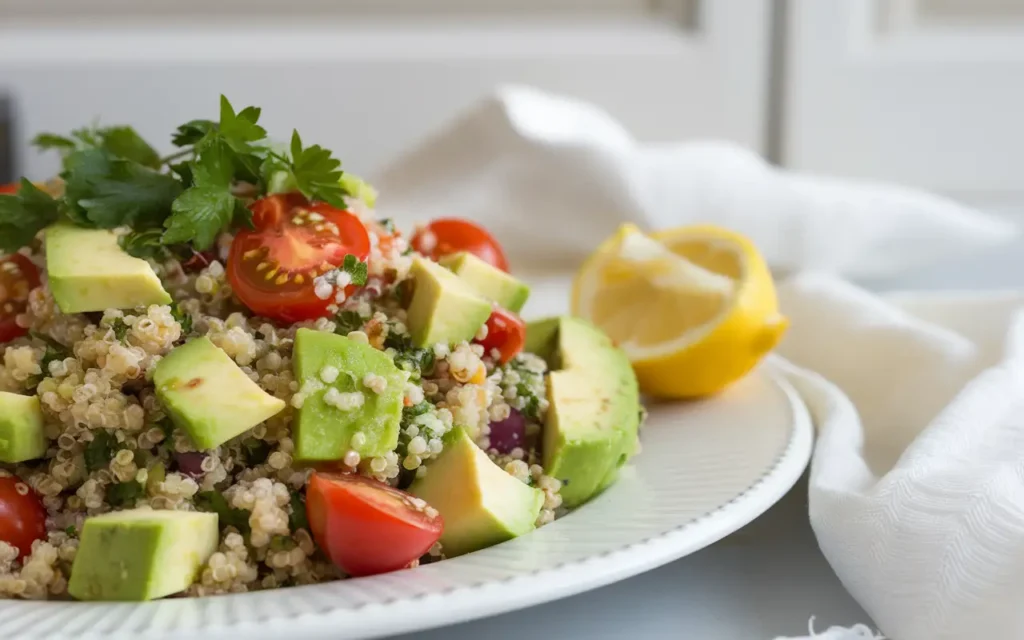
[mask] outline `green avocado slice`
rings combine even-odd
[[[530,291],[526,284],[468,252],[460,252],[442,258],[439,263],[450,270],[471,287],[479,295],[510,311],[518,313],[527,301]]]
[[[640,419],[639,391],[635,375],[626,356],[603,332],[584,320],[566,316],[538,321],[528,324],[526,350],[545,358],[551,370],[547,377],[547,396],[549,404],[542,436],[543,463],[546,473],[563,481],[561,495],[565,506],[572,507],[583,503],[613,482],[621,468],[635,452]]]
[[[43,417],[38,397],[20,395],[7,392],[0,392],[0,462],[15,463],[41,458],[45,454],[47,443],[43,429]]]

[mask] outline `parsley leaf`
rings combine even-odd
[[[31,144],[42,151],[50,150],[67,151],[73,150],[77,147],[77,143],[72,138],[50,133],[40,133],[33,138]]]
[[[112,156],[109,152],[97,148],[73,152],[67,159],[64,177],[66,185],[66,199],[70,207],[76,210],[95,227],[112,228],[125,225],[142,228],[159,225],[170,210],[171,204],[182,191],[181,183],[171,175],[158,173],[138,163]]]
[[[144,492],[144,487],[138,482],[132,480],[109,485],[106,490],[106,502],[115,507],[128,506],[134,506],[136,500],[142,496]]]
[[[171,313],[173,318],[178,322],[181,327],[181,335],[184,336],[191,332],[193,324],[193,319],[191,315],[182,309],[180,307],[176,302],[171,304]]]
[[[309,530],[309,524],[307,518],[305,496],[297,492],[293,492],[290,499],[291,513],[289,517],[289,527],[293,533],[299,529],[304,529]]]
[[[298,545],[293,538],[289,536],[279,535],[274,535],[270,541],[269,548],[273,551],[287,551],[294,548]]]
[[[331,152],[316,144],[304,149],[298,132],[293,130],[290,148],[291,157],[290,168],[292,175],[299,190],[310,199],[323,201],[337,207],[347,207],[344,198],[348,193],[341,186],[340,181],[343,174],[340,161],[332,157]]]
[[[167,231],[163,234],[163,243],[168,244],[191,241],[196,250],[202,251],[212,246],[217,236],[232,220],[235,214],[236,199],[227,188],[214,186],[195,186],[186,191],[173,202],[172,215],[166,222]]]
[[[119,237],[118,241],[120,245],[128,254],[138,258],[160,260],[167,257],[168,251],[161,243],[163,232],[160,228],[153,228],[142,231],[134,231]]]
[[[355,255],[347,254],[344,259],[343,263],[340,268],[351,276],[351,283],[358,286],[366,285],[368,273],[367,263],[359,260]]]
[[[129,325],[120,318],[116,318],[111,325],[111,328],[117,340],[121,342],[124,342],[130,329]]]
[[[196,119],[188,122],[179,126],[172,136],[172,142],[175,146],[182,147],[196,144],[209,133],[216,130],[218,126],[215,122],[204,119]]]
[[[252,106],[245,108],[236,114],[232,106],[226,97],[222,95],[220,105],[220,116],[219,133],[231,142],[233,147],[237,145],[241,147],[245,143],[262,140],[267,137],[266,130],[257,124],[261,112],[260,108]]]
[[[18,193],[0,195],[0,252],[13,252],[31,243],[37,233],[57,219],[59,215],[59,202],[40,189],[23,177]]]
[[[150,145],[130,126],[114,126],[101,129],[98,132],[101,147],[118,157],[133,161],[146,167],[157,168],[161,166],[160,156],[154,148]]]
[[[249,512],[245,510],[231,507],[224,496],[219,491],[204,491],[197,494],[195,500],[195,507],[202,511],[218,513],[219,523],[222,530],[230,525],[244,535],[250,533]]]
[[[49,375],[49,366],[51,362],[66,359],[70,354],[70,350],[62,344],[47,336],[30,330],[30,336],[45,343],[45,348],[43,357],[40,364],[43,375]]]
[[[353,331],[362,330],[365,320],[357,311],[348,310],[337,313],[335,334],[346,335]]]
[[[87,470],[90,472],[105,468],[113,458],[117,443],[115,438],[107,431],[103,429],[93,430],[93,438],[86,446],[84,450],[84,457]]]

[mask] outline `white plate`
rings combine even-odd
[[[701,549],[750,522],[783,496],[803,472],[811,452],[812,428],[808,413],[795,391],[776,373],[765,367],[718,398],[697,403],[650,406],[650,418],[642,434],[643,451],[613,487],[579,510],[527,536],[463,557],[392,574],[305,587],[200,599],[175,599],[143,604],[103,604],[0,601],[0,638],[84,637],[267,638],[293,637],[370,638],[454,623],[554,600],[629,577]]]

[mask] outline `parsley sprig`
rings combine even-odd
[[[59,219],[90,228],[131,228],[121,239],[122,246],[132,255],[154,259],[187,253],[189,244],[196,252],[211,248],[220,232],[252,225],[248,199],[276,190],[299,190],[308,198],[343,207],[349,191],[344,185],[341,162],[320,145],[304,145],[298,131],[293,131],[288,149],[274,148],[260,123],[261,109],[252,105],[236,111],[226,97],[221,96],[218,120],[195,119],[178,126],[170,138],[178,151],[163,157],[131,127],[90,125],[63,135],[43,132],[32,141],[39,149],[58,151],[62,157],[63,195],[56,199],[24,179],[17,194],[0,196],[0,251],[11,252],[30,243],[40,230]]]

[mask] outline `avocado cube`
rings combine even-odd
[[[417,257],[414,261],[410,273],[414,283],[414,291],[408,312],[407,321],[414,343],[422,348],[440,343],[453,344],[472,340],[480,328],[487,320],[492,310],[492,303],[476,293],[471,286],[440,265],[425,258]]]
[[[50,290],[60,310],[67,314],[132,308],[154,304],[169,304],[172,300],[149,264],[144,260],[130,256],[119,246],[116,235],[109,230],[80,228],[67,224],[58,224],[48,228],[45,233],[46,264]]]
[[[635,452],[639,423],[640,405],[637,381],[627,357],[603,332],[584,320],[570,317],[559,317],[528,323],[526,349],[545,358],[552,370],[547,377],[547,396],[549,404],[542,435],[543,465],[547,474],[562,480],[561,494],[564,506],[571,507],[581,504],[613,482],[619,470]]]
[[[407,373],[397,368],[389,356],[367,344],[339,335],[303,328],[297,331],[293,350],[294,372],[302,400],[295,426],[294,439],[296,460],[341,460],[348,451],[355,451],[363,458],[383,455],[397,447]],[[367,376],[378,376],[384,380],[384,386],[375,391],[365,385]]]
[[[68,586],[69,594],[80,601],[147,601],[183,591],[195,581],[205,563],[218,547],[219,537],[218,516],[214,513],[167,510],[135,509],[89,517],[84,523]]]
[[[471,287],[477,294],[510,311],[518,313],[527,301],[530,291],[526,284],[468,252],[460,252],[442,258],[439,263],[450,270]]]
[[[0,462],[15,463],[41,458],[46,450],[47,444],[43,428],[43,416],[37,396],[27,396],[6,392],[0,392]]]
[[[456,428],[446,436],[445,448],[439,457],[428,466],[425,475],[416,479],[408,491],[413,495],[424,500],[441,514],[444,524],[441,540],[446,556],[452,557],[478,550],[520,536],[533,530],[544,501],[543,492],[522,482],[495,465],[462,428]]]
[[[205,450],[214,448],[275,415],[285,408],[285,401],[266,393],[241,370],[230,357],[204,336],[174,349],[158,363],[153,376],[157,396],[175,425],[187,432],[197,448]]]

